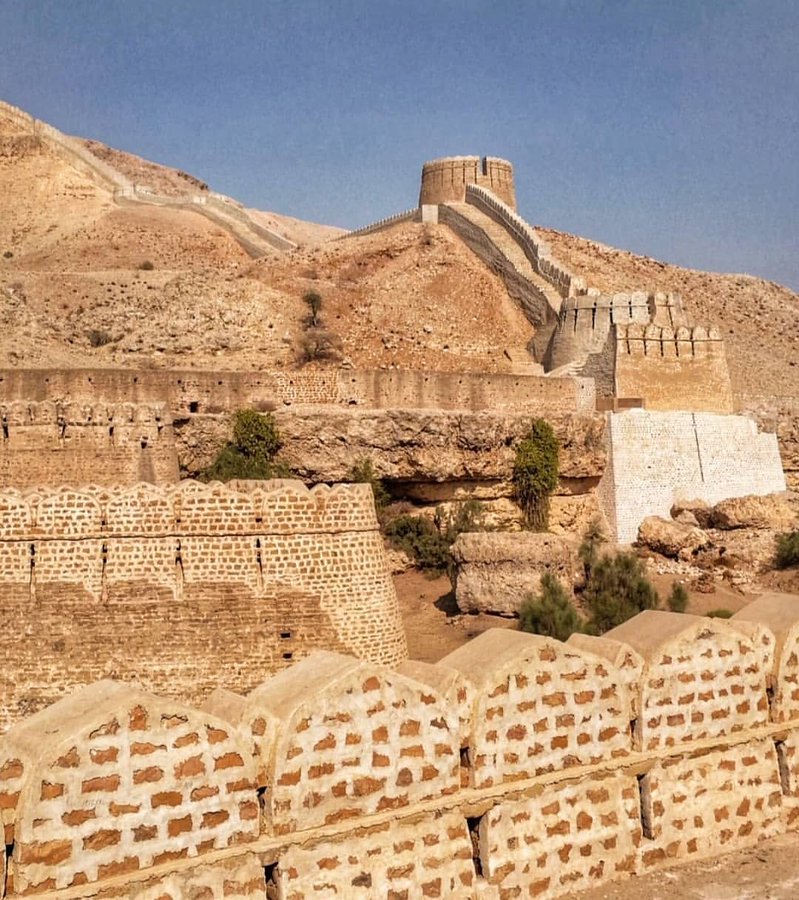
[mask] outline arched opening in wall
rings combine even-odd
[[[12,842],[5,845],[5,864],[4,868],[5,874],[5,882],[3,885],[2,896],[5,897],[10,896],[13,892],[13,883],[11,873],[11,864],[15,845],[13,839]]]
[[[147,449],[148,445],[148,440],[146,437],[142,437],[140,441],[140,445],[142,450],[143,450]]]
[[[9,430],[7,420],[3,418],[2,424],[2,428],[3,440],[6,441],[9,439]]]
[[[189,402],[189,412],[195,414],[199,412],[199,401],[194,400]]]

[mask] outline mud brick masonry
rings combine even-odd
[[[140,485],[111,489],[46,489],[32,492],[0,491],[0,578],[6,615],[25,624],[0,650],[0,722],[5,725],[81,685],[106,677],[138,677],[147,688],[196,703],[211,692],[224,674],[228,688],[249,691],[265,676],[320,648],[352,653],[373,662],[399,664],[408,653],[369,485],[319,486],[310,490],[296,481],[250,482],[250,490],[185,481],[173,486]]]
[[[551,898],[682,860],[710,857],[799,826],[799,596],[767,595],[729,621],[649,611],[602,637],[568,642],[501,630],[487,632],[435,665],[416,663],[386,666],[330,651],[318,651],[243,693],[229,691],[224,672],[206,703],[192,706],[119,682],[97,681],[14,725],[0,740],[0,809],[5,830],[4,895],[52,898],[284,898]]]

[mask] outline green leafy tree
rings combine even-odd
[[[589,612],[589,628],[593,633],[602,634],[645,610],[657,608],[659,601],[657,593],[647,578],[642,561],[632,553],[625,552],[600,558],[593,566],[583,594],[583,600]]]
[[[225,481],[236,479],[265,479],[277,477],[289,477],[291,473],[286,466],[275,459],[282,443],[274,418],[270,413],[262,414],[250,409],[237,411],[234,418],[233,437],[220,451],[214,461],[200,475],[201,480],[208,481],[216,480]]]
[[[523,631],[555,638],[564,642],[573,633],[585,630],[585,623],[578,613],[562,585],[549,571],[542,575],[539,596],[529,594],[522,603],[519,612],[519,628]]]
[[[528,525],[532,531],[546,531],[548,527],[550,500],[551,495],[558,483],[558,443],[551,426],[544,419],[535,419],[527,435],[517,446],[513,469],[512,479],[517,499],[524,513]]]

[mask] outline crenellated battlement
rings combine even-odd
[[[515,210],[516,203],[512,163],[506,160],[494,157],[456,156],[436,159],[425,163],[422,169],[419,206],[465,201],[467,186],[476,185],[486,188]]]
[[[81,897],[183,897],[314,898],[325,892],[364,900],[396,891],[460,898],[535,894],[545,900],[682,861],[711,857],[799,827],[799,705],[792,699],[799,674],[799,597],[771,594],[726,621],[664,612],[645,612],[600,638],[560,641],[501,629],[484,633],[437,664],[404,663],[398,670],[324,651],[290,667],[243,694],[232,693],[221,679],[205,704],[190,706],[111,680],[92,684],[18,724],[0,738],[0,795],[8,854],[4,876],[6,896]]]

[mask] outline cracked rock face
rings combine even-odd
[[[519,608],[526,595],[539,592],[542,574],[551,572],[570,594],[578,576],[577,543],[571,539],[549,533],[462,533],[452,547],[456,601],[461,612],[485,612],[511,616],[518,615]]]

